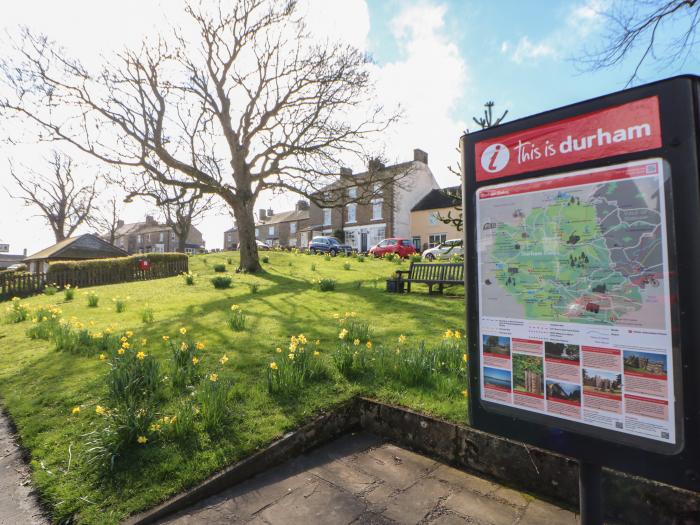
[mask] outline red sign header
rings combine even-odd
[[[475,143],[476,181],[483,181],[595,159],[658,148],[662,145],[658,98],[654,96],[616,106]]]

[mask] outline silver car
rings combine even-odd
[[[425,250],[422,255],[424,259],[430,261],[438,259],[439,260],[449,259],[454,256],[463,257],[464,253],[463,248],[463,243],[462,239],[454,239],[450,240],[447,240],[435,247]]]

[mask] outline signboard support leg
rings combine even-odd
[[[602,466],[581,460],[579,463],[579,489],[580,521],[581,525],[603,525],[603,518],[602,499],[601,495],[602,489]]]

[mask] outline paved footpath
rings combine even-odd
[[[21,452],[15,442],[8,422],[5,416],[0,412],[0,525],[43,525],[49,523],[43,514],[31,489],[29,468],[22,459]]]
[[[501,525],[573,525],[579,522],[574,513],[387,443],[370,434],[362,433],[342,438],[233,487],[159,523],[177,525],[247,523],[258,525],[333,524],[420,524],[451,525],[471,523]]]

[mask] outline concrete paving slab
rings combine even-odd
[[[462,525],[466,523],[502,525],[576,524],[575,514],[491,482],[457,470],[415,453],[383,442],[370,435],[361,433],[354,436],[348,436],[299,457],[210,498],[176,515],[164,519],[160,523],[183,525],[237,523],[253,525],[336,525],[382,525],[413,524]]]
[[[49,523],[48,519],[44,516],[30,484],[30,473],[29,468],[22,458],[21,451],[14,440],[9,422],[5,416],[0,413],[0,525],[44,525]]]

